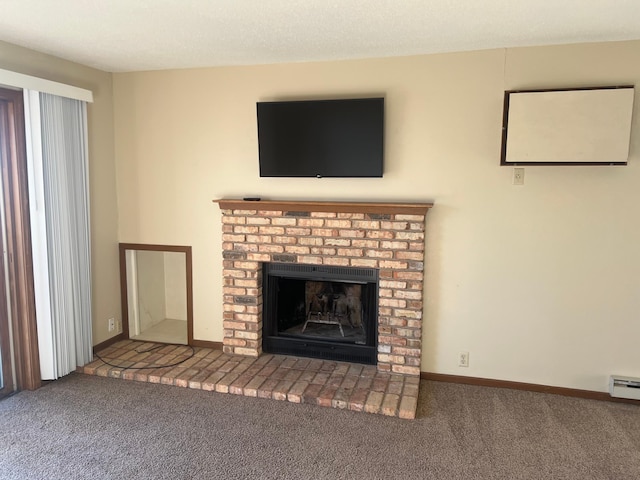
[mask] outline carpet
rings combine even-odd
[[[514,390],[422,381],[416,420],[408,420],[314,406],[76,374],[72,374],[32,392],[25,391],[0,401],[0,479],[13,479],[281,479],[640,479],[640,406],[596,401]]]

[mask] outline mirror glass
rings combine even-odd
[[[126,271],[123,295],[126,289],[126,312],[123,304],[123,320],[126,316],[129,338],[136,340],[176,344],[189,344],[190,280],[189,276],[190,252],[175,251],[176,247],[169,247],[173,250],[162,250],[160,246],[136,246],[136,248],[125,248],[124,252]]]

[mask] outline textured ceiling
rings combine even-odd
[[[311,61],[395,56],[522,46],[640,39],[640,0],[228,0],[0,0],[0,40],[58,56],[107,71],[134,71],[211,66]]]

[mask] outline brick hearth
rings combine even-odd
[[[228,354],[216,349],[123,340],[98,352],[99,358],[78,369],[81,373],[142,382],[155,383],[208,391],[322,406],[410,419],[415,418],[418,397],[419,377],[377,371],[377,367],[289,356],[264,354],[259,357]]]
[[[422,337],[425,219],[429,204],[307,202],[219,200],[223,225],[224,329],[223,349],[225,353],[258,357],[262,352],[262,262],[273,262],[374,268],[379,269],[378,344],[377,365],[378,371],[418,376],[420,372]]]

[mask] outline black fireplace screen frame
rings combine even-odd
[[[302,356],[330,360],[353,362],[373,365],[377,364],[378,304],[379,270],[371,268],[346,267],[280,263],[263,263],[263,332],[262,343],[264,352],[269,353]],[[286,279],[341,283],[362,285],[362,319],[365,334],[364,342],[350,343],[336,339],[314,338],[304,335],[288,335],[278,331],[278,283],[282,279]]]

